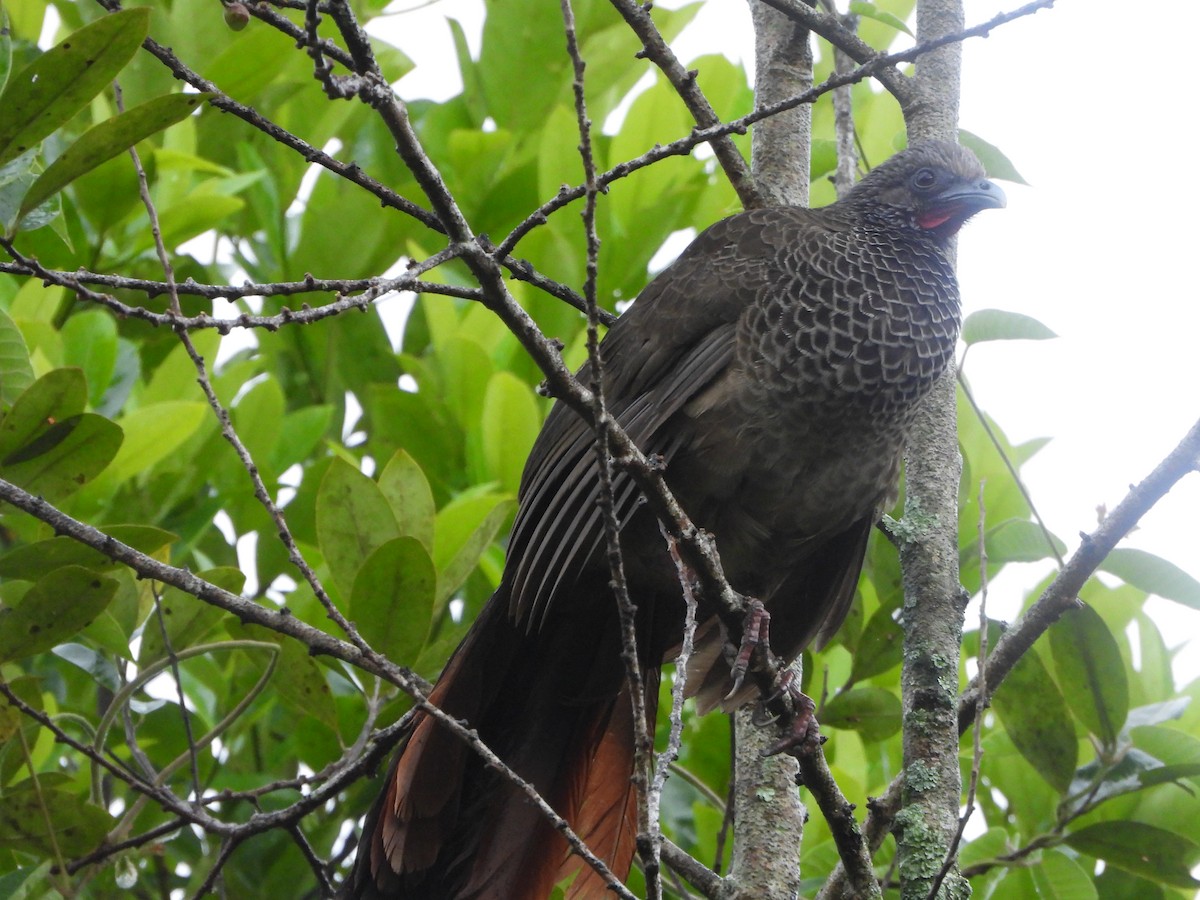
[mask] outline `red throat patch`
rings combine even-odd
[[[925,213],[917,217],[917,222],[920,227],[927,230],[931,230],[937,228],[950,220],[953,216],[953,211],[945,211],[939,210]]]

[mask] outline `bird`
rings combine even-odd
[[[877,165],[839,200],[819,209],[785,206],[748,209],[709,226],[647,286],[604,336],[601,384],[608,411],[642,450],[661,464],[667,483],[691,519],[714,537],[727,581],[743,595],[760,600],[770,616],[770,650],[786,660],[829,640],[850,610],[871,529],[894,498],[905,440],[919,405],[952,359],[961,323],[960,300],[950,249],[955,233],[976,212],[1006,203],[972,152],[952,142],[922,140]],[[619,616],[608,567],[594,429],[561,401],[552,407],[527,460],[500,584],[445,667],[428,700],[469,727],[516,773],[535,788],[618,877],[628,875],[636,836],[633,703],[623,664]],[[411,720],[364,827],[343,897],[418,900],[543,900],[555,885],[574,874],[567,896],[579,900],[607,897],[604,880],[578,858],[529,798],[442,725],[418,709]],[[614,469],[611,488],[645,684],[645,713],[653,730],[660,667],[680,643],[685,612],[679,575],[653,514],[629,473]],[[685,689],[701,711],[737,705],[756,695],[752,685],[736,691],[713,605],[702,596]],[[578,375],[587,385],[591,362]]]

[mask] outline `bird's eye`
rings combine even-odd
[[[911,182],[913,186],[919,189],[926,190],[934,186],[938,182],[937,174],[931,168],[922,168],[915,173],[911,178]]]

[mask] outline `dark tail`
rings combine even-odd
[[[511,622],[502,590],[492,598],[448,664],[429,699],[455,718],[462,719],[522,778],[533,785],[595,853],[622,879],[628,874],[636,835],[636,796],[630,782],[633,769],[633,715],[621,661],[615,611],[605,585],[596,585],[607,597],[581,597],[531,635]],[[567,897],[585,900],[607,896],[603,879],[569,851],[567,843],[519,788],[485,766],[473,750],[430,717],[418,714],[390,769],[384,789],[368,817],[345,897],[417,900],[543,900],[555,884],[577,872]],[[657,671],[647,672],[648,715],[651,723],[657,694]]]

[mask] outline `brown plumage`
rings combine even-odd
[[[735,589],[764,601],[771,614],[771,649],[787,659],[834,634],[851,604],[868,536],[895,486],[905,436],[917,404],[955,351],[960,302],[946,243],[971,214],[1005,202],[971,154],[953,144],[927,142],[906,150],[873,171],[844,199],[823,209],[778,208],[751,210],[712,225],[646,288],[605,337],[605,395],[611,411],[644,452],[663,456],[668,482],[693,519],[715,535],[726,575]],[[621,665],[615,601],[608,585],[593,433],[581,418],[560,404],[551,412],[527,462],[503,581],[446,667],[430,699],[452,715],[466,720],[510,766],[535,786],[610,867],[623,876],[629,870],[635,836],[631,705]],[[580,865],[538,811],[451,734],[418,715],[388,774],[386,789],[369,816],[346,896],[447,900],[539,900]],[[636,604],[640,654],[649,673],[648,708],[653,716],[658,666],[679,639],[683,614],[679,583],[656,524],[627,475],[616,474],[615,490],[628,583]],[[704,710],[720,702],[731,686],[718,629],[711,618],[701,624],[687,687]],[[602,898],[604,884],[585,865],[573,884],[572,898]]]

